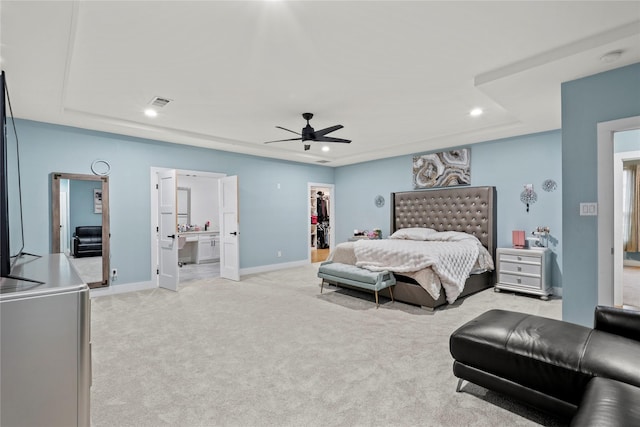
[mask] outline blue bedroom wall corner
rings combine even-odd
[[[561,87],[562,107],[562,169],[564,192],[562,213],[564,252],[563,320],[584,325],[591,325],[593,321],[593,311],[598,302],[597,216],[579,216],[579,203],[584,202],[597,202],[597,123],[640,115],[640,62],[602,73],[563,83]]]

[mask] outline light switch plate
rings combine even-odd
[[[596,202],[591,202],[589,203],[580,203],[580,216],[597,216],[597,213],[598,207]]]

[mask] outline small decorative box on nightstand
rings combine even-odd
[[[494,289],[498,293],[501,289],[531,294],[535,295],[539,295],[541,299],[546,300],[551,293],[550,278],[550,267],[549,258],[550,250],[546,248],[520,249],[503,248],[498,248],[496,253],[497,263],[497,282]]]

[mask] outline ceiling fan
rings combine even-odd
[[[309,141],[318,142],[348,143],[352,140],[325,136],[329,133],[344,127],[341,125],[337,125],[316,131],[310,126],[309,121],[314,115],[311,113],[303,113],[302,117],[307,121],[307,125],[302,129],[301,133],[279,126],[275,127],[301,136],[297,138],[285,139],[265,142],[265,144],[277,142],[300,140],[303,142]],[[310,144],[304,143],[304,149],[305,151],[310,149]]]

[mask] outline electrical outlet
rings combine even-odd
[[[281,257],[282,255],[281,251],[279,249],[277,252],[277,257]]]
[[[115,281],[117,278],[118,272],[116,268],[112,268],[111,275],[112,281]]]

